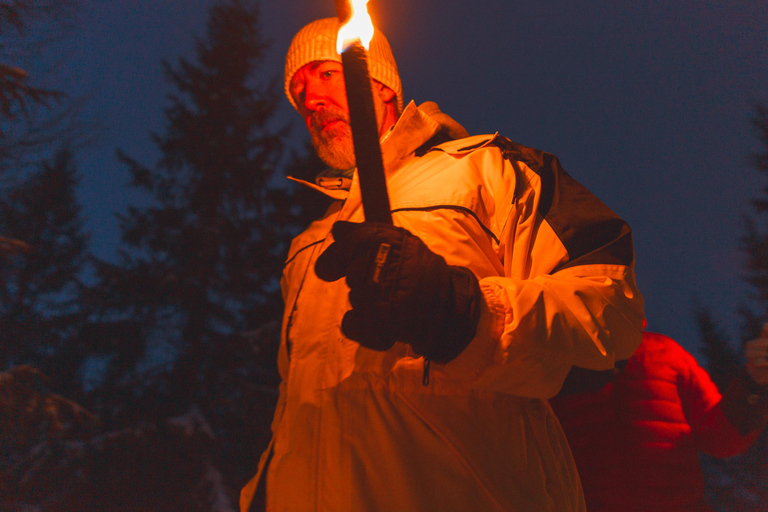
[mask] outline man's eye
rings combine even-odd
[[[336,71],[334,70],[326,70],[322,72],[321,75],[323,78],[327,79],[331,78]]]

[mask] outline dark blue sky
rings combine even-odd
[[[481,2],[450,0],[373,0],[377,24],[388,37],[400,67],[406,100],[433,100],[474,134],[498,131],[515,141],[556,154],[568,171],[629,222],[634,229],[638,284],[645,297],[649,328],[670,335],[695,353],[698,334],[691,312],[694,299],[710,306],[735,338],[735,311],[746,290],[739,278],[742,262],[737,246],[744,227],[740,216],[749,211],[748,202],[765,183],[749,165],[749,154],[760,149],[749,124],[754,102],[768,103],[768,4],[763,0],[640,2],[618,0],[589,2],[488,0]],[[98,256],[111,257],[119,240],[114,214],[135,198],[126,190],[127,172],[113,159],[116,147],[148,164],[157,157],[149,141],[149,130],[162,130],[164,97],[170,91],[162,79],[160,60],[192,55],[193,34],[203,34],[209,0],[131,1],[85,0],[73,38],[61,46],[64,61],[71,62],[67,90],[74,95],[92,94],[86,117],[105,126],[98,143],[80,154],[82,197]],[[262,2],[263,29],[273,43],[264,79],[281,75],[283,55],[294,32],[313,19],[334,14],[332,0],[271,0]],[[303,136],[286,99],[284,116],[296,121],[296,140]]]

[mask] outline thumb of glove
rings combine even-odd
[[[345,267],[340,260],[342,250],[339,250],[338,243],[334,242],[319,256],[315,264],[315,269],[316,275],[321,279],[330,282],[336,281],[345,275]]]
[[[332,282],[337,280],[346,275],[346,269],[350,253],[348,239],[349,233],[355,229],[358,224],[346,221],[337,221],[333,226],[331,232],[334,238],[334,242],[319,256],[315,264],[315,271],[317,276],[324,281]]]
[[[394,341],[386,336],[386,329],[379,324],[377,315],[369,315],[361,314],[353,309],[346,312],[342,320],[341,327],[343,334],[353,340],[370,349],[378,351],[385,351],[390,349],[394,345]]]

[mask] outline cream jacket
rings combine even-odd
[[[337,199],[326,214],[292,242],[281,283],[286,306],[278,364],[283,380],[272,426],[273,438],[260,463],[258,475],[241,492],[241,509],[247,512],[256,486],[266,483],[267,511],[315,512],[494,511],[583,511],[585,501],[568,445],[547,401],[559,388],[572,365],[598,370],[611,369],[615,360],[628,358],[641,341],[643,301],[634,283],[631,232],[624,222],[565,173],[554,156],[514,144],[499,135],[483,135],[451,141],[425,151],[422,146],[441,129],[436,117],[410,103],[382,144],[394,223],[411,231],[451,265],[461,265],[475,272],[485,298],[478,333],[463,353],[449,364],[428,366],[402,342],[385,352],[371,351],[344,337],[340,329],[341,316],[350,308],[344,279],[329,283],[316,278],[314,261],[332,241],[330,230],[336,220],[364,221],[356,172],[347,189],[344,179],[325,179],[321,185],[309,185]]]

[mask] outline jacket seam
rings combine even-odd
[[[407,207],[395,208],[391,210],[391,213],[409,211],[426,211],[438,209],[442,209],[459,210],[469,214],[473,217],[484,231],[498,244],[500,244],[500,240],[490,228],[483,224],[475,212],[471,209],[467,207],[455,205],[449,205],[434,205],[422,207]]]
[[[308,249],[314,246],[323,242],[325,240],[318,240],[307,245],[298,250],[288,259],[286,261],[283,266],[283,268],[287,267],[299,254]]]

